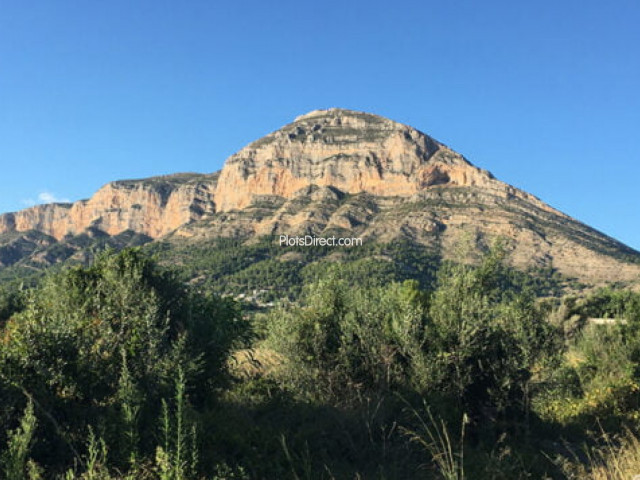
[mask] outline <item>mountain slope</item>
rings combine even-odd
[[[375,115],[339,109],[314,111],[250,144],[228,159],[221,171],[210,175],[184,174],[133,181],[112,182],[101,189],[90,199],[70,204],[44,205],[0,216],[0,267],[31,261],[56,242],[65,242],[89,230],[115,236],[130,232],[150,241],[161,241],[170,248],[204,245],[223,237],[250,243],[261,237],[277,235],[326,235],[356,236],[371,244],[404,241],[423,246],[443,258],[470,259],[496,237],[505,238],[511,263],[521,268],[548,268],[590,284],[606,282],[634,282],[640,277],[640,253],[556,210],[530,194],[497,180],[491,173],[478,168],[451,149],[415,129]],[[52,262],[83,256],[74,250],[54,258]],[[45,236],[37,240],[34,232]]]

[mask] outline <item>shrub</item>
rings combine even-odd
[[[43,424],[41,460],[52,465],[67,462],[73,452],[72,446],[80,441],[89,427],[93,427],[112,448],[115,465],[127,465],[134,461],[136,450],[150,451],[154,446],[153,425],[159,414],[161,399],[171,397],[176,371],[183,371],[188,391],[197,388],[192,398],[201,405],[213,396],[214,388],[223,381],[223,367],[231,342],[241,323],[239,313],[232,302],[214,297],[195,297],[169,274],[158,269],[152,261],[133,248],[117,254],[105,253],[90,268],[75,267],[47,277],[39,287],[25,295],[25,310],[13,316],[5,326],[3,344],[0,354],[0,377],[9,388],[34,398],[38,406],[51,421]]]
[[[437,390],[449,395],[461,411],[468,413],[472,422],[488,419],[495,421],[501,418],[515,424],[518,417],[529,412],[533,370],[548,362],[553,362],[562,350],[560,334],[545,319],[535,306],[533,297],[527,293],[511,290],[503,285],[504,271],[500,251],[493,251],[485,257],[479,268],[462,265],[448,265],[440,270],[436,289],[431,297],[429,313],[430,323],[425,349],[428,354],[428,372],[425,388],[426,392]]]
[[[492,252],[479,267],[448,265],[440,269],[436,289],[430,294],[421,292],[415,282],[394,283],[372,288],[348,288],[337,270],[308,288],[300,306],[283,307],[273,312],[268,322],[267,344],[288,359],[287,381],[296,389],[321,399],[346,400],[352,396],[378,394],[393,390],[414,392],[429,398],[442,398],[475,421],[529,412],[533,369],[553,359],[562,348],[560,334],[545,319],[535,306],[533,297],[522,291],[512,291],[505,287],[500,253]]]
[[[272,313],[268,320],[267,344],[287,358],[288,379],[296,388],[320,399],[342,401],[352,399],[363,393],[382,392],[408,385],[413,371],[420,360],[425,308],[424,297],[419,291],[415,282],[393,283],[383,287],[349,289],[338,273],[334,271],[328,277],[309,286],[303,299],[304,306],[282,307]]]

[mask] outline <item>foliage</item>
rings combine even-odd
[[[23,307],[23,299],[20,284],[13,283],[13,284],[10,283],[0,287],[0,327],[14,314],[21,310]]]
[[[433,294],[429,313],[432,325],[429,337],[430,354],[426,378],[427,384],[452,396],[461,410],[470,416],[472,423],[483,418],[506,421],[515,426],[518,419],[528,411],[531,393],[533,371],[547,363],[553,363],[557,354],[562,348],[559,332],[550,325],[536,307],[533,297],[527,293],[505,289],[502,282],[505,277],[500,251],[493,251],[478,268],[455,265],[440,270],[437,288]]]
[[[576,312],[588,317],[603,318],[623,318],[636,321],[640,321],[640,293],[629,291],[631,290],[622,290],[605,287],[597,290],[584,300],[585,301],[575,309]]]
[[[535,307],[532,296],[521,294],[516,297],[501,288],[501,262],[495,252],[478,268],[447,264],[440,270],[437,287],[431,295],[422,294],[415,282],[395,283],[373,288],[351,288],[335,273],[309,287],[302,301],[304,306],[283,307],[274,311],[269,319],[267,344],[287,358],[288,382],[322,400],[347,401],[367,390],[379,393],[409,390],[427,397],[434,396],[449,398],[461,413],[466,411],[474,421],[502,418],[511,422],[529,409],[532,368],[552,357],[561,346],[558,332],[544,320]]]
[[[400,388],[410,383],[411,371],[421,359],[421,349],[425,304],[415,282],[395,283],[387,286],[368,289],[349,289],[337,272],[333,272],[326,278],[309,286],[304,297],[304,307],[285,307],[275,310],[269,318],[267,344],[287,358],[289,379],[295,387],[306,391],[321,400],[348,401],[366,390],[382,392],[395,387]]]
[[[585,299],[568,301],[564,317],[578,317],[584,320],[568,340],[566,353],[562,363],[552,376],[546,390],[537,400],[537,410],[544,418],[551,419],[565,425],[592,425],[601,420],[607,428],[617,429],[623,423],[640,426],[640,394],[640,309],[640,294],[629,291],[604,288],[595,291]],[[588,323],[585,319],[590,318],[612,318],[614,323],[602,325]]]
[[[22,417],[19,427],[9,433],[7,449],[2,456],[0,464],[4,473],[4,477],[8,480],[26,480],[29,464],[28,457],[37,422],[34,414],[33,403],[29,401]]]
[[[435,278],[435,272],[439,264],[438,256],[429,248],[406,241],[397,241],[385,244],[366,243],[357,248],[305,247],[287,247],[279,245],[278,238],[266,236],[247,244],[240,239],[217,238],[211,241],[184,245],[156,242],[145,247],[146,251],[157,256],[159,262],[175,266],[182,280],[194,282],[203,290],[229,294],[250,294],[254,289],[267,290],[266,301],[285,298],[296,300],[302,291],[302,286],[322,278],[337,261],[343,266],[342,278],[353,286],[365,281],[370,285],[383,285],[392,281],[417,280],[422,288],[429,286]]]
[[[161,419],[163,444],[157,447],[156,456],[157,473],[161,480],[181,480],[195,477],[197,473],[198,455],[196,444],[196,424],[187,425],[185,389],[186,385],[183,371],[179,370],[176,378],[174,414],[172,419],[167,402],[163,400],[162,405],[162,414]]]
[[[67,461],[78,451],[73,447],[80,442],[89,427],[99,431],[106,442],[115,449],[112,455],[116,465],[124,466],[136,462],[137,450],[148,451],[154,447],[153,425],[159,414],[161,399],[170,396],[177,370],[184,372],[185,389],[194,389],[193,401],[201,405],[211,401],[216,388],[224,383],[223,367],[228,350],[242,323],[232,302],[214,297],[193,296],[169,274],[160,270],[137,250],[127,250],[117,255],[105,253],[89,268],[76,267],[46,278],[38,288],[27,293],[24,310],[10,319],[5,327],[0,355],[0,375],[16,406],[19,399],[15,392],[36,400],[39,408],[50,420],[42,424],[43,440],[36,445],[39,458],[49,465]],[[9,402],[4,410],[16,409]],[[46,447],[51,442],[56,448]]]
[[[0,447],[4,478],[122,479],[281,478],[561,478],[572,475],[582,479],[608,468],[632,471],[640,422],[640,323],[638,294],[611,288],[597,291],[585,299],[536,300],[542,289],[551,293],[558,278],[546,284],[505,266],[500,248],[493,249],[475,266],[436,261],[431,252],[397,243],[340,251],[277,247],[265,240],[251,245],[219,240],[212,251],[201,245],[170,258],[178,267],[167,271],[138,249],[102,253],[89,268],[76,266],[49,273],[34,289],[15,286],[0,293]],[[214,292],[233,293],[270,286],[268,299],[282,300],[267,312],[246,317],[235,301]],[[609,444],[587,434],[597,425],[615,434]],[[602,326],[585,322],[590,317],[624,317],[624,321]],[[156,246],[160,261],[177,252]],[[582,448],[590,454],[567,457],[565,452]]]

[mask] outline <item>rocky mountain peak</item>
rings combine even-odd
[[[298,190],[309,185],[332,186],[348,193],[364,192],[382,196],[410,196],[432,185],[490,185],[494,178],[489,172],[476,168],[460,155],[427,135],[409,126],[373,114],[333,108],[326,110],[316,110],[298,117],[290,124],[250,144],[228,159],[222,171],[216,194],[216,204],[221,211],[240,209],[250,204],[253,195],[276,195],[289,199]]]
[[[186,173],[136,180],[122,180],[108,183],[89,199],[69,204],[40,205],[14,213],[0,215],[0,267],[31,262],[50,263],[75,255],[84,258],[83,248],[95,239],[120,246],[161,239],[174,245],[204,243],[228,236],[246,241],[272,235],[341,234],[360,237],[369,243],[387,243],[401,240],[426,246],[445,258],[460,260],[457,244],[465,237],[479,249],[498,236],[510,241],[510,263],[521,268],[554,268],[566,275],[590,282],[611,281],[635,281],[640,274],[640,253],[554,209],[532,195],[500,181],[443,144],[410,126],[368,113],[336,108],[312,111],[264,137],[254,141],[227,159],[221,171],[211,174]]]

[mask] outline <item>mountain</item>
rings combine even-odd
[[[364,244],[388,245],[395,242],[422,247],[435,257],[458,260],[470,258],[498,237],[505,239],[510,263],[523,270],[546,269],[591,285],[607,282],[636,282],[640,277],[640,253],[553,208],[532,195],[496,179],[492,174],[475,166],[459,154],[416,129],[376,115],[341,109],[311,111],[276,131],[252,143],[227,159],[221,171],[211,174],[179,174],[140,180],[115,181],[104,186],[92,198],[69,204],[41,205],[0,216],[0,268],[27,266],[38,269],[66,259],[85,260],[96,245],[120,247],[150,243],[181,254],[219,244],[221,239],[231,239],[247,248],[261,239],[282,235],[302,235],[362,237]],[[285,262],[300,255],[280,258]],[[271,254],[286,253],[276,249]]]

